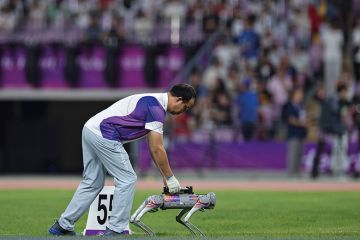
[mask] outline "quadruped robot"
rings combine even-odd
[[[144,231],[147,235],[151,236],[155,236],[155,234],[150,227],[141,221],[141,217],[148,212],[155,212],[159,209],[165,210],[168,209],[182,209],[176,217],[176,221],[186,227],[194,236],[198,236],[205,237],[205,235],[202,231],[189,221],[192,215],[199,210],[202,211],[205,209],[214,209],[216,202],[216,198],[215,193],[211,192],[204,194],[194,194],[192,186],[187,186],[186,188],[182,188],[179,193],[173,194],[169,193],[168,187],[164,187],[164,192],[160,195],[154,195],[150,196],[144,201],[130,218],[130,222]],[[182,218],[186,213],[186,215],[182,220]]]

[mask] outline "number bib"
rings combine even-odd
[[[86,236],[97,235],[105,231],[106,227],[108,225],[108,221],[111,214],[113,197],[115,186],[105,186],[90,206],[87,221],[86,227],[82,235]],[[131,235],[131,231],[128,224],[127,229]]]

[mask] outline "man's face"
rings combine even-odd
[[[339,98],[342,100],[348,100],[348,94],[347,89],[344,89],[340,91],[339,94]]]
[[[171,114],[176,115],[180,114],[190,109],[194,106],[195,102],[195,99],[193,98],[187,102],[184,102],[182,98],[180,97],[178,97],[174,103],[169,111]]]

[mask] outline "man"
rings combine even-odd
[[[320,119],[319,125],[321,130],[315,153],[311,175],[312,178],[317,178],[319,174],[319,167],[321,155],[325,146],[325,136],[331,137],[333,143],[331,157],[331,162],[333,174],[338,177],[342,177],[345,173],[344,165],[347,163],[347,148],[348,148],[346,119],[349,108],[348,93],[347,86],[343,84],[339,84],[337,87],[337,95],[326,98],[322,100],[324,93],[321,93],[320,101],[322,101]]]
[[[304,100],[303,91],[301,88],[296,88],[291,94],[290,100],[285,109],[286,114],[287,126],[287,149],[288,173],[289,177],[300,176],[300,172],[301,162],[303,155],[304,141],[306,137],[307,133],[307,126],[306,113],[303,100]]]
[[[84,164],[83,178],[71,201],[63,214],[49,229],[49,233],[53,235],[75,235],[74,224],[85,212],[102,189],[105,181],[106,171],[114,177],[115,189],[113,203],[112,215],[109,220],[109,225],[104,234],[111,236],[129,233],[125,229],[129,222],[137,177],[130,163],[128,155],[123,146],[124,143],[136,140],[146,135],[151,155],[171,193],[177,193],[180,189],[180,184],[173,174],[169,164],[166,152],[163,143],[163,124],[165,119],[166,111],[174,115],[181,114],[194,106],[196,95],[194,88],[187,84],[176,84],[168,93],[146,94],[133,95],[118,101],[106,109],[89,119],[85,124],[82,134],[83,160]]]
[[[237,108],[239,120],[244,141],[249,141],[253,139],[256,132],[256,127],[258,116],[258,97],[256,93],[251,89],[251,79],[249,79],[240,85],[241,88],[239,93],[235,100],[235,103]]]

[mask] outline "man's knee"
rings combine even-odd
[[[105,179],[96,179],[84,178],[82,182],[86,187],[87,185],[87,188],[91,189],[95,192],[99,192],[103,189],[105,181]]]
[[[129,178],[128,181],[129,181],[129,185],[135,185],[137,181],[137,177],[136,173],[132,173]]]
[[[105,182],[103,181],[98,181],[100,182],[96,182],[93,187],[94,189],[94,191],[99,192],[97,193],[101,192],[102,188],[103,189]]]
[[[135,186],[137,181],[137,177],[136,173],[130,173],[132,174],[128,174],[127,177],[120,181],[119,179],[115,179],[115,185],[122,186],[126,186],[131,187]]]

